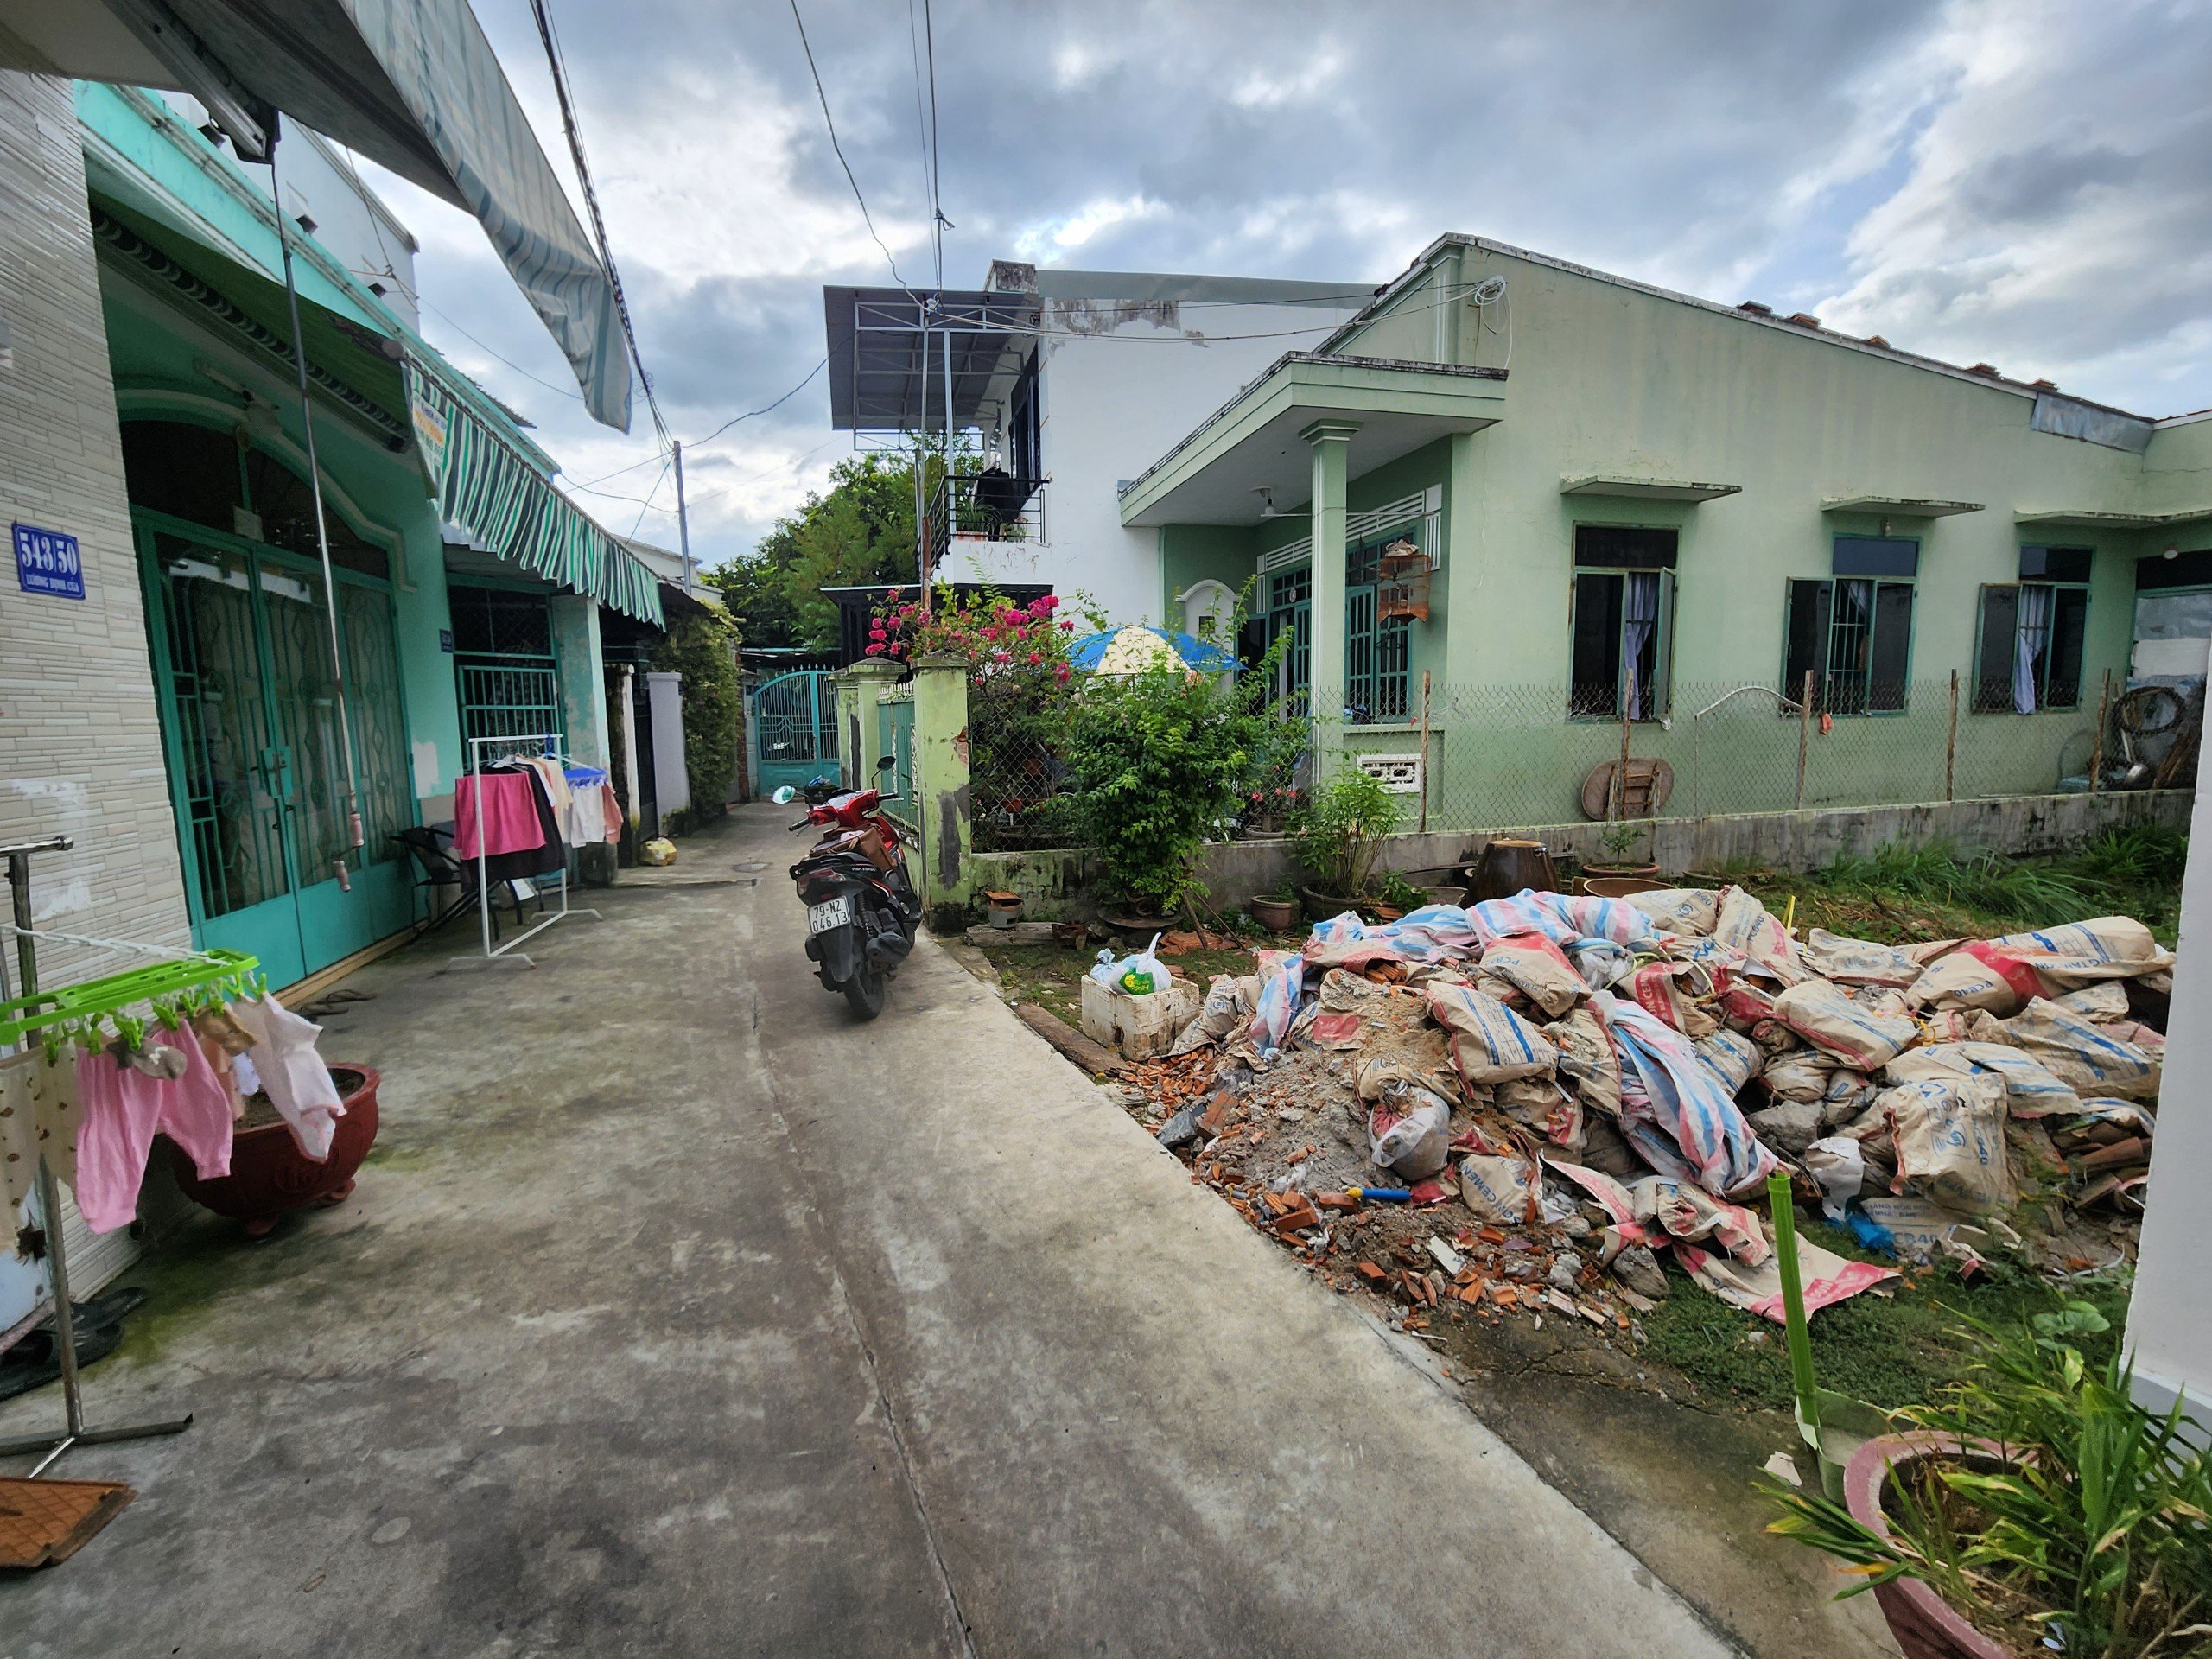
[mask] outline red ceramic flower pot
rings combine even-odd
[[[1907,1659],[2011,1659],[2011,1649],[1976,1629],[1925,1582],[1910,1577],[1901,1577],[1875,1586],[1874,1592],[1892,1635]],[[1998,1447],[1985,1441],[1970,1446],[1953,1436],[1917,1433],[1879,1437],[1866,1441],[1852,1458],[1845,1474],[1845,1499],[1853,1517],[1885,1540],[1892,1536],[1881,1502],[1889,1471],[1932,1457],[2001,1463]]]
[[[378,1126],[378,1072],[366,1066],[333,1066],[345,1109],[337,1121],[328,1159],[321,1164],[310,1160],[300,1150],[288,1125],[281,1122],[238,1129],[234,1137],[229,1176],[203,1180],[198,1177],[188,1155],[172,1143],[169,1151],[172,1169],[181,1190],[191,1198],[216,1213],[241,1220],[249,1236],[265,1236],[283,1214],[313,1203],[334,1205],[352,1192],[356,1173],[375,1139]]]

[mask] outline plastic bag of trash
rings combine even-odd
[[[1540,1214],[1540,1177],[1535,1166],[1521,1158],[1477,1155],[1462,1158],[1458,1166],[1458,1184],[1462,1198],[1478,1222],[1505,1225],[1524,1225]]]
[[[1876,1071],[1915,1039],[1916,1029],[1910,1017],[1884,1014],[1862,1006],[1834,985],[1821,980],[1807,980],[1787,989],[1775,999],[1775,1015],[1815,1047],[1861,1071]]]
[[[1371,1161],[1409,1181],[1425,1179],[1441,1173],[1450,1160],[1450,1108],[1445,1101],[1420,1086],[1395,1082],[1386,1087],[1369,1116]]]
[[[1513,1078],[1548,1075],[1554,1071],[1559,1054],[1537,1029],[1497,1001],[1471,986],[1433,981],[1424,991],[1431,1016],[1448,1033],[1454,1065],[1464,1083],[1471,1086],[1487,1085]]]
[[[2005,1033],[2013,1044],[2080,1094],[2154,1099],[2158,1093],[2162,1069],[2159,1058],[2046,999],[2037,998],[2018,1014],[2003,1023]]]
[[[2008,1207],[2018,1199],[2005,1143],[2004,1095],[2001,1084],[1993,1073],[1925,1080],[1891,1089],[1878,1097],[1873,1109],[1889,1122],[1898,1179],[1946,1208],[1973,1214]]]
[[[1794,940],[1757,898],[1740,887],[1730,887],[1723,898],[1712,936],[1747,959],[1751,965],[1789,986],[1805,977],[1807,973]]]
[[[2107,916],[2071,925],[2001,937],[1990,942],[1992,947],[2058,981],[2069,982],[2127,978],[2171,969],[2174,955],[2158,946],[2148,926],[2131,918]]]
[[[1822,1188],[1824,1215],[1832,1222],[1840,1223],[1848,1203],[1859,1198],[1866,1185],[1866,1163],[1860,1143],[1847,1137],[1837,1136],[1815,1141],[1805,1148],[1801,1157],[1806,1170]]]
[[[1628,902],[1646,915],[1660,930],[1678,935],[1703,937],[1712,935],[1717,925],[1723,890],[1696,888],[1667,888],[1628,894]]]
[[[664,837],[654,837],[645,842],[639,846],[639,854],[640,862],[650,867],[664,867],[671,865],[677,861],[677,852],[675,844]]]
[[[1107,987],[1132,995],[1147,995],[1166,987],[1170,976],[1155,953],[1162,935],[1157,932],[1144,950],[1116,961],[1110,950],[1101,949],[1088,977]]]
[[[1759,1074],[1768,1058],[1764,1051],[1748,1036],[1729,1029],[1720,1029],[1694,1044],[1699,1058],[1731,1095],[1738,1094],[1752,1077]]]
[[[1482,972],[1503,978],[1524,994],[1548,1018],[1556,1018],[1568,1011],[1586,995],[1588,988],[1560,948],[1541,934],[1530,933],[1502,938],[1485,946],[1479,963]]]
[[[1619,1062],[1616,1053],[1599,1020],[1586,1009],[1580,1009],[1543,1027],[1545,1033],[1560,1050],[1558,1069],[1586,1108],[1617,1118],[1621,1104]]]
[[[1816,927],[1810,930],[1801,953],[1805,964],[1815,975],[1839,984],[1910,987],[1922,976],[1922,965],[1903,951],[1878,943],[1846,938]]]

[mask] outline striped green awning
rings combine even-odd
[[[493,554],[567,589],[594,598],[610,608],[658,626],[664,625],[658,578],[601,527],[554,489],[546,471],[453,391],[435,364],[427,365],[411,353],[404,365],[416,433],[427,471],[438,490],[442,516]]]

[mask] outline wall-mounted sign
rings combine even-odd
[[[452,629],[440,629],[439,633],[439,640],[442,652],[451,655],[454,651],[454,637]]]
[[[20,587],[24,593],[82,600],[86,597],[79,545],[76,537],[16,522],[11,527]]]

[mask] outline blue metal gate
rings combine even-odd
[[[838,776],[838,741],[835,687],[827,671],[803,671],[764,682],[755,695],[753,726],[757,747],[759,788],[763,795],[784,785],[801,787],[817,775]]]

